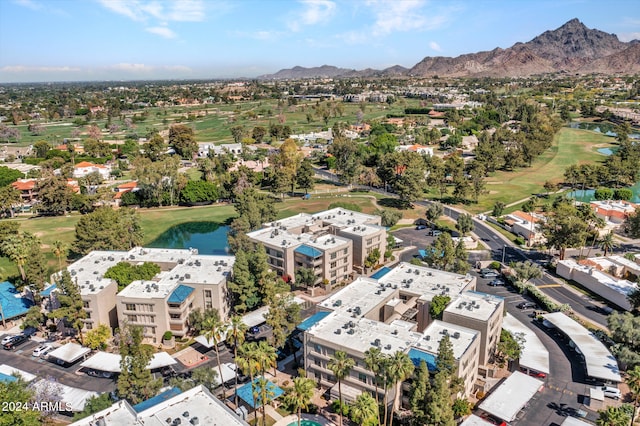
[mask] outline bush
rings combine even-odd
[[[500,262],[494,261],[489,265],[489,267],[490,269],[499,270],[501,269],[501,265]]]
[[[307,410],[303,410],[303,412],[314,415],[318,413],[319,409],[319,407],[315,404],[311,403],[307,406]]]
[[[514,241],[516,244],[521,246],[525,244],[525,241],[523,237],[521,236],[517,236]]]
[[[163,340],[167,341],[172,339],[173,336],[172,332],[168,330],[163,335]]]
[[[340,413],[340,407],[341,405],[339,400],[334,400],[332,403],[332,408],[336,413]],[[348,404],[344,403],[342,405],[342,415],[347,417],[349,412],[349,408]]]

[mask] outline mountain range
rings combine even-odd
[[[446,77],[524,77],[548,73],[588,74],[592,73],[615,74],[631,74],[640,72],[640,41],[621,42],[615,34],[606,33],[596,29],[590,29],[577,19],[572,19],[557,29],[547,31],[525,43],[519,42],[506,49],[496,48],[492,50],[466,54],[455,57],[426,57],[411,68],[405,68],[398,65],[382,70],[369,69],[360,70],[340,68],[328,65],[318,67],[306,68],[298,66],[271,74],[259,76],[258,79],[344,78],[351,77],[396,77],[400,76],[429,77],[435,76]]]

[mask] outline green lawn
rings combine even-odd
[[[613,146],[613,138],[593,132],[579,129],[562,128],[556,136],[552,147],[534,161],[532,167],[519,169],[513,172],[495,172],[488,177],[486,186],[487,194],[481,196],[479,203],[462,207],[475,213],[491,210],[496,201],[501,201],[507,204],[530,196],[534,194],[545,192],[543,186],[546,181],[560,183],[563,179],[564,171],[569,165],[598,162],[603,160],[605,156],[597,152],[597,148]]]

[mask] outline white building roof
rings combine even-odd
[[[581,325],[561,312],[544,314],[543,317],[569,337],[575,344],[584,357],[586,364],[587,375],[591,377],[614,382],[620,382],[622,381],[616,359],[598,338]]]
[[[111,267],[123,260],[127,252],[107,251],[93,251],[88,254],[71,265],[67,267],[72,279],[78,284],[82,296],[94,293],[98,293],[105,287],[113,281],[111,279],[103,277],[104,273]]]
[[[565,418],[563,422],[562,421],[561,426],[592,426],[592,424],[579,419],[575,417],[570,417],[570,416]]]
[[[533,331],[508,313],[503,319],[503,327],[513,335],[519,334],[523,336],[524,341],[519,362],[521,366],[540,372],[546,373],[550,373],[549,360],[549,355],[548,351],[544,345]]]
[[[264,305],[263,307],[243,315],[242,320],[248,327],[253,327],[261,324],[266,321],[266,315],[268,312],[269,307]]]
[[[465,291],[452,301],[445,310],[445,312],[480,320],[486,321],[493,315],[495,311],[503,306],[504,299],[502,297],[474,291]]]
[[[170,280],[172,274],[175,281],[177,276],[177,280],[182,284],[188,285],[191,284],[217,284],[225,281],[227,277],[231,274],[235,260],[235,256],[199,255],[195,255],[188,260],[172,269],[169,279]]]
[[[397,288],[383,286],[374,279],[363,277],[358,277],[355,281],[340,290],[317,305],[326,310],[339,311],[349,316],[361,317],[365,315],[375,307],[386,301],[392,300],[398,293]]]
[[[34,380],[37,376],[33,374],[27,372],[13,367],[5,364],[0,364],[0,373],[10,376],[16,374],[20,376],[26,382],[30,382]]]
[[[61,402],[68,404],[72,411],[77,412],[82,411],[86,403],[87,399],[98,396],[97,392],[76,388],[60,384],[60,383],[45,379],[41,379],[31,384],[34,389],[42,389],[44,393],[49,389],[53,389],[58,386],[61,390],[60,399]],[[37,401],[41,403],[45,401]]]
[[[514,372],[492,393],[486,399],[480,403],[479,408],[487,413],[505,421],[510,422],[514,420],[519,412],[527,403],[540,389],[544,382],[519,372]]]
[[[461,426],[485,426],[490,425],[492,424],[478,416],[473,414],[472,414],[459,425]]]
[[[410,331],[403,327],[399,327],[389,324],[364,318],[353,318],[340,312],[333,312],[326,317],[308,329],[306,333],[314,336],[318,339],[346,348],[353,352],[364,354],[365,351],[377,345],[383,353],[391,355],[397,351],[406,351],[414,344],[420,341],[422,334]]]
[[[181,419],[181,424],[185,425],[196,424],[192,419],[197,418],[197,424],[211,426],[247,426],[248,424],[242,420],[215,397],[204,386],[200,385],[181,393],[165,401],[159,403],[139,413],[135,412],[131,406],[124,400],[119,401],[106,409],[73,423],[76,426],[120,426],[124,425],[141,426],[166,426],[172,423],[174,419]],[[167,419],[172,419],[168,423]]]
[[[153,280],[137,280],[132,282],[118,293],[118,297],[160,299],[166,299],[180,283],[176,280],[169,280],[166,273],[159,274],[164,278],[157,281]]]
[[[471,345],[476,338],[480,335],[479,331],[473,330],[468,328],[438,320],[434,320],[424,331],[420,341],[413,345],[423,351],[437,355],[439,343],[445,335],[448,335],[451,343],[455,359],[460,359]]]
[[[91,351],[91,349],[87,348],[75,343],[68,343],[49,353],[49,357],[53,357],[63,361],[67,363],[72,363],[76,361]]]
[[[91,357],[80,364],[81,367],[102,371],[117,373],[121,371],[120,365],[121,359],[121,355],[99,351]],[[146,369],[155,369],[177,364],[177,361],[166,352],[160,352],[154,354],[152,359]]]
[[[231,363],[223,363],[220,367],[216,366],[211,367],[216,373],[215,381],[217,384],[221,384],[219,376],[220,374],[220,369],[222,372],[222,383],[226,383],[230,381],[235,379],[236,374],[235,370],[231,367],[235,365]]]
[[[273,246],[284,248],[295,247],[301,244],[301,242],[297,240],[298,235],[285,230],[269,227],[247,233],[247,236],[251,239]]]
[[[417,296],[424,300],[430,300],[436,295],[446,295],[453,298],[465,290],[471,290],[475,289],[476,278],[468,274],[464,275],[457,274],[402,262],[378,280],[380,283],[396,285],[400,288],[402,292]]]
[[[295,228],[307,225],[313,225],[314,219],[312,215],[305,213],[300,213],[283,219],[281,219],[273,222],[265,223],[265,227],[276,227],[274,228],[282,227],[286,229]]]
[[[613,290],[626,296],[633,292],[637,288],[636,284],[626,280],[618,279],[591,266],[579,264],[572,259],[566,259],[557,262],[563,264],[568,268],[590,275],[601,284]],[[614,265],[610,261],[609,264]]]
[[[317,213],[312,216],[316,219],[319,219],[326,223],[329,223],[335,226],[344,227],[355,225],[376,224],[380,223],[380,217],[378,216],[366,214],[342,208],[336,208]]]

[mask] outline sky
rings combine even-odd
[[[588,27],[615,34],[624,42],[640,38],[640,1],[632,0],[297,0],[0,0],[0,82],[102,81],[107,80],[250,78],[298,65],[306,67],[329,65],[352,69],[376,68],[381,69],[395,65],[411,67],[427,56],[457,56],[462,54],[508,47],[519,41],[526,42],[545,31],[557,28],[576,17]]]

